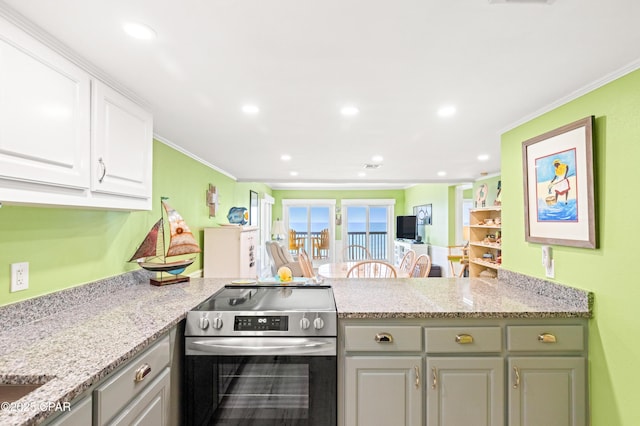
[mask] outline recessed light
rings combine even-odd
[[[366,173],[364,172],[359,172],[358,175],[360,177],[365,177],[366,175]]]
[[[438,116],[443,117],[448,117],[453,116],[456,112],[456,107],[452,105],[446,105],[448,106],[444,106],[439,109],[438,110]]]
[[[437,176],[442,177],[446,176],[447,173],[444,171],[439,171],[438,173],[437,171]]]
[[[130,36],[137,39],[144,40],[154,40],[157,36],[156,32],[150,27],[144,24],[133,22],[124,22],[122,25],[123,30]]]
[[[482,154],[477,157],[477,159],[480,161],[487,161],[489,159],[489,155],[485,154]]]
[[[350,105],[348,106],[344,106],[340,111],[343,116],[354,116],[358,114],[359,113],[359,109],[357,107]]]
[[[296,171],[292,171],[288,174],[290,174],[290,176],[297,176],[298,174],[298,172]]]
[[[287,154],[284,154],[280,157],[282,161],[290,161],[292,157],[291,156]]]
[[[260,110],[259,109],[256,105],[248,104],[242,106],[242,111],[246,114],[255,114],[259,113]]]
[[[372,157],[372,161],[375,163],[381,163],[383,161],[383,157],[380,155],[375,155]]]

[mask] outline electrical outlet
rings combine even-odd
[[[29,262],[21,262],[17,263],[11,264],[11,292],[15,292],[24,290],[28,289],[29,271]]]

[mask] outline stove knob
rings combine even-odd
[[[201,317],[199,322],[199,326],[202,330],[206,330],[207,329],[209,325],[209,321],[207,317]]]
[[[304,330],[308,329],[310,326],[310,321],[308,318],[304,317],[300,320],[300,328]]]
[[[213,328],[218,329],[222,328],[223,324],[223,322],[221,318],[219,317],[217,317],[213,319],[213,323],[212,324]]]
[[[317,330],[319,330],[323,328],[324,326],[324,322],[321,317],[317,317],[314,321],[314,328]]]

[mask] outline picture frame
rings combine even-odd
[[[432,204],[425,204],[423,205],[413,207],[413,213],[417,218],[417,225],[432,225]]]
[[[593,161],[593,116],[589,116],[525,141],[522,144],[525,218],[525,239],[530,242],[587,248],[597,248],[594,198]]]
[[[259,208],[258,193],[250,189],[249,217],[249,226],[258,226]]]

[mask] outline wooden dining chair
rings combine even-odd
[[[290,228],[289,233],[289,251],[291,252],[298,253],[300,249],[304,246],[304,238],[298,237],[296,231]]]
[[[343,248],[343,261],[346,262],[350,261],[371,260],[372,256],[367,248],[361,245],[348,245]]]
[[[463,277],[465,272],[468,268],[468,246],[448,246],[448,254],[447,258],[449,263],[450,271],[450,275],[453,276]],[[461,266],[460,272],[456,272],[454,265],[459,263]]]
[[[302,269],[303,276],[307,278],[313,278],[315,275],[313,271],[313,267],[305,248],[300,248],[298,260]]]
[[[325,228],[321,231],[319,236],[313,239],[313,259],[323,259],[328,257],[328,253],[330,244],[329,235],[329,230]]]
[[[366,260],[357,263],[351,267],[347,273],[347,278],[397,278],[397,273],[393,265],[383,261],[377,260]]]
[[[425,254],[420,254],[416,259],[412,268],[410,275],[410,277],[418,278],[421,277],[428,277],[430,272],[432,263],[429,255]]]
[[[416,259],[416,252],[412,249],[407,250],[400,263],[398,269],[405,272],[411,277],[413,267]]]

